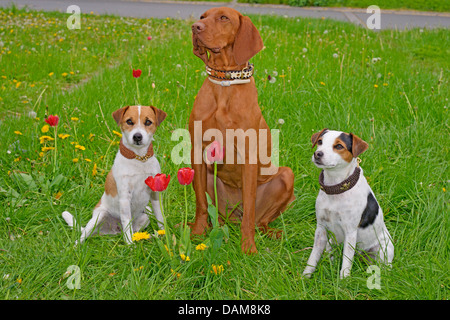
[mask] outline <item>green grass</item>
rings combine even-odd
[[[345,7],[366,8],[372,5],[376,5],[382,9],[409,9],[425,11],[433,11],[446,12],[450,11],[450,1],[434,0],[379,0],[375,1],[371,0],[238,0],[238,2],[247,3],[270,4],[280,4],[296,6],[309,6],[332,7]]]
[[[0,10],[0,77],[0,189],[0,298],[5,299],[448,299],[450,278],[448,189],[449,165],[448,123],[449,31],[445,29],[371,32],[347,23],[324,20],[255,16],[251,17],[264,39],[265,49],[253,58],[260,105],[269,127],[280,129],[280,165],[289,165],[295,173],[295,203],[272,226],[286,230],[284,240],[272,240],[257,232],[258,254],[250,257],[241,253],[239,226],[230,225],[230,237],[213,260],[208,251],[193,251],[188,263],[176,262],[175,271],[161,252],[155,239],[141,241],[134,246],[125,246],[121,235],[89,238],[81,247],[72,247],[78,232],[69,229],[61,217],[62,211],[69,210],[85,225],[103,191],[103,184],[117,151],[117,129],[110,113],[122,106],[136,103],[136,83],[131,74],[132,68],[144,70],[139,81],[141,103],[155,105],[169,114],[157,133],[154,150],[164,172],[173,176],[168,188],[162,195],[170,231],[184,218],[184,192],[175,177],[178,167],[171,160],[171,150],[179,142],[170,140],[173,129],[186,128],[193,101],[205,77],[202,62],[191,53],[190,21],[137,19],[83,15],[81,30],[66,30],[66,15],[12,9]],[[395,242],[395,255],[392,270],[381,268],[381,290],[367,288],[367,264],[356,259],[349,279],[339,280],[341,253],[333,263],[327,255],[323,257],[312,279],[303,279],[301,275],[312,246],[315,227],[314,203],[318,190],[318,170],[311,162],[310,136],[324,127],[353,132],[367,141],[371,147],[362,156],[362,166],[384,212],[386,224]],[[54,150],[41,152],[43,146],[54,146],[55,141],[39,142],[46,114],[59,114],[58,133],[70,134],[66,139],[57,138],[56,168]],[[81,290],[67,289],[65,273],[70,264],[81,268]],[[188,187],[189,221],[193,221],[195,203],[193,189]],[[211,273],[211,264],[223,265],[225,271],[218,275]],[[275,83],[270,83],[266,77],[278,72]],[[153,220],[147,230],[152,234],[157,225]],[[77,144],[85,147],[84,151],[74,148]],[[46,135],[53,136],[53,127]]]

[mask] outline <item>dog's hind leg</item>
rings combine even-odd
[[[86,228],[82,228],[81,232],[81,236],[79,240],[76,244],[84,242],[86,238],[87,238],[92,235],[93,232],[97,229],[104,219],[108,212],[105,208],[100,205],[94,209],[92,217],[85,227]]]

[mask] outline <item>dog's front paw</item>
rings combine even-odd
[[[303,277],[305,278],[309,278],[307,279],[311,278],[312,275],[315,270],[314,268],[308,266],[308,268],[307,266],[303,272]]]
[[[350,269],[348,268],[344,268],[346,269],[341,269],[340,274],[340,279],[343,279],[349,276],[350,276]]]
[[[247,239],[243,241],[242,240],[241,248],[243,253],[248,254],[254,254],[258,253],[255,242],[251,240]]]

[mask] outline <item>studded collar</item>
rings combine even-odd
[[[359,179],[361,170],[360,167],[356,167],[353,173],[346,179],[345,180],[338,184],[332,185],[325,185],[324,182],[324,171],[321,172],[319,178],[320,189],[324,191],[326,194],[333,195],[340,194],[345,192],[349,190],[355,186]]]

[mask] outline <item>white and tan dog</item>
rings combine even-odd
[[[167,113],[152,106],[127,106],[113,112],[112,116],[120,127],[122,134],[119,151],[116,156],[112,167],[106,178],[105,189],[104,193],[93,211],[92,217],[85,228],[81,228],[81,238],[75,243],[81,243],[88,237],[94,233],[105,234],[115,234],[122,231],[127,244],[132,243],[132,234],[149,225],[149,219],[145,210],[152,212],[157,219],[159,228],[163,228],[163,219],[157,194],[150,189],[145,183],[145,179],[149,176],[154,176],[161,172],[159,162],[153,154],[153,148],[152,144],[153,136],[157,128],[165,118]],[[61,214],[70,227],[74,227],[76,221],[69,212],[65,211]],[[147,206],[151,200],[152,210]]]
[[[315,233],[314,245],[303,274],[308,277],[313,273],[325,247],[328,252],[331,248],[331,244],[334,240],[338,243],[344,243],[343,253],[344,257],[339,277],[344,278],[350,275],[355,249],[364,250],[370,257],[388,264],[392,262],[394,254],[394,247],[389,233],[383,221],[383,213],[374,195],[363,174],[363,170],[358,165],[357,157],[368,148],[368,144],[354,134],[324,129],[311,137],[313,147],[317,145],[317,149],[312,158],[315,165],[323,170],[320,175],[319,182],[321,186],[316,202],[316,209],[317,227]],[[328,239],[327,231],[334,234],[334,239]]]

